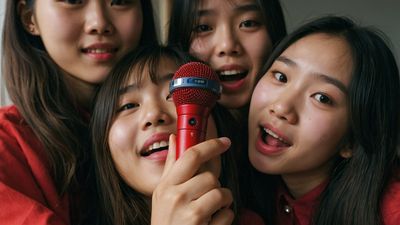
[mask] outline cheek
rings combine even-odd
[[[266,31],[260,31],[260,32],[250,37],[246,37],[245,41],[243,43],[247,53],[251,58],[253,62],[253,64],[257,66],[259,70],[262,64],[263,65],[270,53],[272,49],[272,45],[271,40],[270,40]]]
[[[258,111],[262,108],[266,107],[272,96],[271,95],[271,91],[269,90],[273,89],[267,85],[265,81],[265,79],[261,79],[256,86],[253,92],[251,100],[250,113],[253,113]]]
[[[137,129],[134,129],[133,126],[128,126],[132,124],[116,120],[113,124],[110,129],[108,138],[109,146],[112,152],[117,149],[123,150],[133,146],[136,140],[137,135]]]
[[[346,127],[347,122],[341,112],[336,112],[328,115],[322,114],[318,114],[314,112],[309,111],[309,112],[304,113],[305,117],[303,119],[304,125],[300,133],[305,135],[303,137],[299,137],[299,139],[303,139],[307,144],[307,142],[313,145],[309,148],[320,148],[320,146],[325,146],[324,148],[327,154],[331,154],[337,151],[337,147],[342,139],[346,134]]]
[[[123,16],[118,17],[118,21],[116,24],[118,31],[121,35],[122,40],[131,48],[135,48],[139,43],[142,34],[143,24],[143,20],[142,13],[140,10],[136,10],[130,14]]]
[[[210,47],[211,45],[212,44],[207,41],[202,40],[204,39],[198,38],[194,38],[190,44],[189,53],[195,57],[203,61],[208,62],[211,54],[211,49]]]

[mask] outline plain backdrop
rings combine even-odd
[[[399,61],[400,53],[400,0],[281,0],[283,7],[288,29],[290,31],[301,24],[313,18],[325,15],[334,14],[344,16],[348,16],[355,20],[362,25],[370,25],[378,28],[384,32],[391,41],[391,45],[396,57],[398,65],[400,65]],[[163,21],[167,18],[168,12],[165,12],[171,0],[152,0],[155,7],[155,18],[159,20],[157,24],[167,24],[167,21]],[[0,79],[0,105],[5,105],[10,104],[3,82]],[[2,32],[4,14],[5,0],[0,0],[0,28]],[[161,37],[166,36],[163,34],[162,27],[157,30],[161,33]]]

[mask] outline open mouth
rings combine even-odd
[[[261,132],[261,136],[264,143],[271,146],[282,147],[290,147],[291,145],[290,143],[277,135],[277,134],[270,130],[266,128],[262,127],[260,127]]]
[[[167,141],[163,141],[159,142],[156,142],[149,146],[147,150],[140,152],[141,156],[145,157],[149,156],[154,153],[166,150],[168,150],[168,148],[169,146]]]
[[[222,82],[225,81],[235,81],[240,80],[246,77],[248,73],[248,71],[236,70],[232,70],[228,71],[222,71],[218,72],[219,77]]]

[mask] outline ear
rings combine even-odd
[[[343,149],[339,151],[339,155],[343,158],[346,159],[350,159],[352,156],[352,148],[350,146],[346,145]]]
[[[32,35],[40,35],[39,30],[36,24],[36,21],[33,13],[33,9],[28,6],[26,2],[26,0],[19,0],[18,3],[17,8],[20,18],[25,30]]]

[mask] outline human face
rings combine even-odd
[[[149,77],[148,72],[142,76],[143,80],[139,85],[134,83],[133,78],[129,83],[124,94],[121,95],[119,103],[119,111],[110,129],[108,141],[114,163],[119,173],[128,185],[137,191],[150,197],[159,181],[163,171],[165,162],[167,155],[169,134],[176,133],[176,124],[177,116],[175,107],[173,102],[166,97],[169,95],[169,82],[178,67],[172,60],[162,58],[158,70],[160,79],[158,84],[154,84]],[[220,164],[219,157],[207,163],[206,168],[212,171],[216,174],[220,174]],[[207,139],[217,137],[217,133],[215,125],[211,117],[209,118],[207,129]],[[135,75],[134,71],[131,76]]]
[[[217,71],[222,82],[223,90],[219,102],[227,108],[239,108],[249,103],[253,89],[255,85],[258,72],[263,62],[271,51],[271,41],[259,7],[254,0],[202,0],[198,11],[199,21],[198,25],[194,28],[190,49],[190,53],[196,57],[210,64],[213,69]]]
[[[91,85],[101,83],[106,77],[111,68],[119,58],[138,45],[141,35],[143,19],[140,0],[121,1],[124,3],[114,3],[114,0],[83,0],[79,1],[35,0],[34,10],[32,16],[33,34],[40,36],[49,55],[73,82],[75,84],[71,88],[83,86],[81,84],[87,84]]]
[[[275,61],[267,72],[258,83],[254,91],[250,105],[249,122],[249,155],[252,165],[262,172],[269,174],[281,174],[290,190],[291,184],[296,185],[300,183],[312,185],[318,184],[327,178],[334,159],[337,154],[348,129],[347,90],[350,81],[352,70],[352,58],[347,42],[340,38],[323,34],[312,34],[299,40],[287,48]]]

